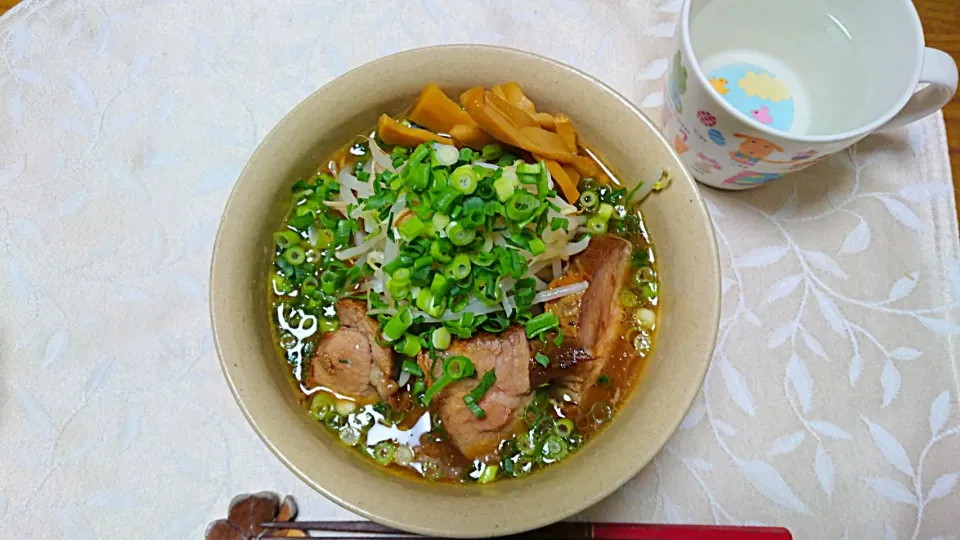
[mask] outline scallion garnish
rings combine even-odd
[[[552,312],[547,311],[532,318],[525,323],[525,328],[528,339],[532,339],[549,330],[559,326],[559,320]]]
[[[434,397],[447,385],[455,381],[472,376],[475,372],[474,365],[470,359],[461,355],[454,355],[445,359],[443,365],[443,374],[426,391],[423,396],[422,400],[423,406],[428,406]]]
[[[485,412],[478,405],[488,391],[496,381],[496,375],[494,370],[488,370],[480,380],[480,384],[469,393],[462,398],[470,411],[478,418],[485,418]]]
[[[401,371],[406,372],[418,377],[423,377],[423,372],[415,361],[409,360],[404,360],[401,365]]]
[[[405,307],[391,318],[384,326],[382,334],[384,339],[388,341],[394,341],[400,339],[413,322],[412,314],[408,308]]]

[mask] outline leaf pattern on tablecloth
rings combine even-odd
[[[397,9],[393,4],[274,2],[78,2],[25,2],[0,20],[0,134],[0,305],[0,418],[0,524],[7,530],[29,530],[39,538],[106,538],[121,530],[133,538],[197,538],[237,492],[265,489],[296,495],[306,514],[317,519],[351,517],[286,471],[249,428],[225,386],[216,359],[207,314],[208,264],[218,218],[234,181],[259,141],[296,103],[336,76],[385,53],[438,43],[475,42],[517,47],[571,63],[609,84],[657,118],[681,0],[592,2],[543,0],[518,6],[469,0],[456,6],[428,0]],[[956,534],[954,509],[960,506],[960,418],[957,414],[956,337],[960,332],[960,251],[941,119],[934,117],[893,132],[871,136],[845,152],[761,189],[733,194],[703,189],[721,251],[723,308],[719,340],[702,391],[667,446],[640,475],[579,519],[785,525],[801,538],[946,538]]]

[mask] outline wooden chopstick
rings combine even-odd
[[[417,535],[388,527],[369,521],[298,521],[294,522],[270,522],[260,523],[261,527],[269,529],[290,529],[306,531],[359,533],[376,534],[389,534],[409,538]]]
[[[411,535],[398,536],[365,535],[359,536],[314,536],[305,538],[316,538],[324,540],[358,540],[362,539],[375,540],[409,540],[416,537],[416,540],[446,540],[441,537],[432,537],[410,536]],[[282,536],[257,536],[258,540],[289,540],[291,537]]]
[[[764,527],[741,527],[698,525],[663,525],[653,524],[560,522],[543,528],[511,536],[505,538],[530,540],[544,538],[585,539],[618,539],[703,540],[788,540],[792,538],[788,530],[782,528]],[[368,538],[372,540],[439,540],[443,537],[427,537],[404,532],[369,521],[305,521],[301,522],[272,522],[260,523],[261,527],[269,529],[295,529],[301,531],[347,533],[356,536],[323,536],[324,540]],[[272,536],[260,538],[282,538]]]

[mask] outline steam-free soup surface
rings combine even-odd
[[[652,346],[659,300],[654,251],[637,205],[651,191],[665,187],[667,178],[621,183],[579,139],[570,117],[539,111],[516,83],[508,83],[485,90],[480,86],[464,93],[457,104],[433,84],[426,87],[415,104],[401,118],[381,117],[375,129],[348,142],[321,165],[317,174],[294,183],[290,212],[276,233],[269,291],[278,352],[285,360],[308,413],[330,434],[378,464],[404,475],[462,483],[484,483],[521,476],[571,456],[611,419],[628,396]]]

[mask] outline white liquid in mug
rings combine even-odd
[[[690,32],[694,51],[703,73],[726,101],[753,121],[793,135],[827,135],[852,129],[864,122],[863,98],[867,81],[861,65],[867,51],[858,50],[857,41],[822,0],[712,0],[693,13]]]

